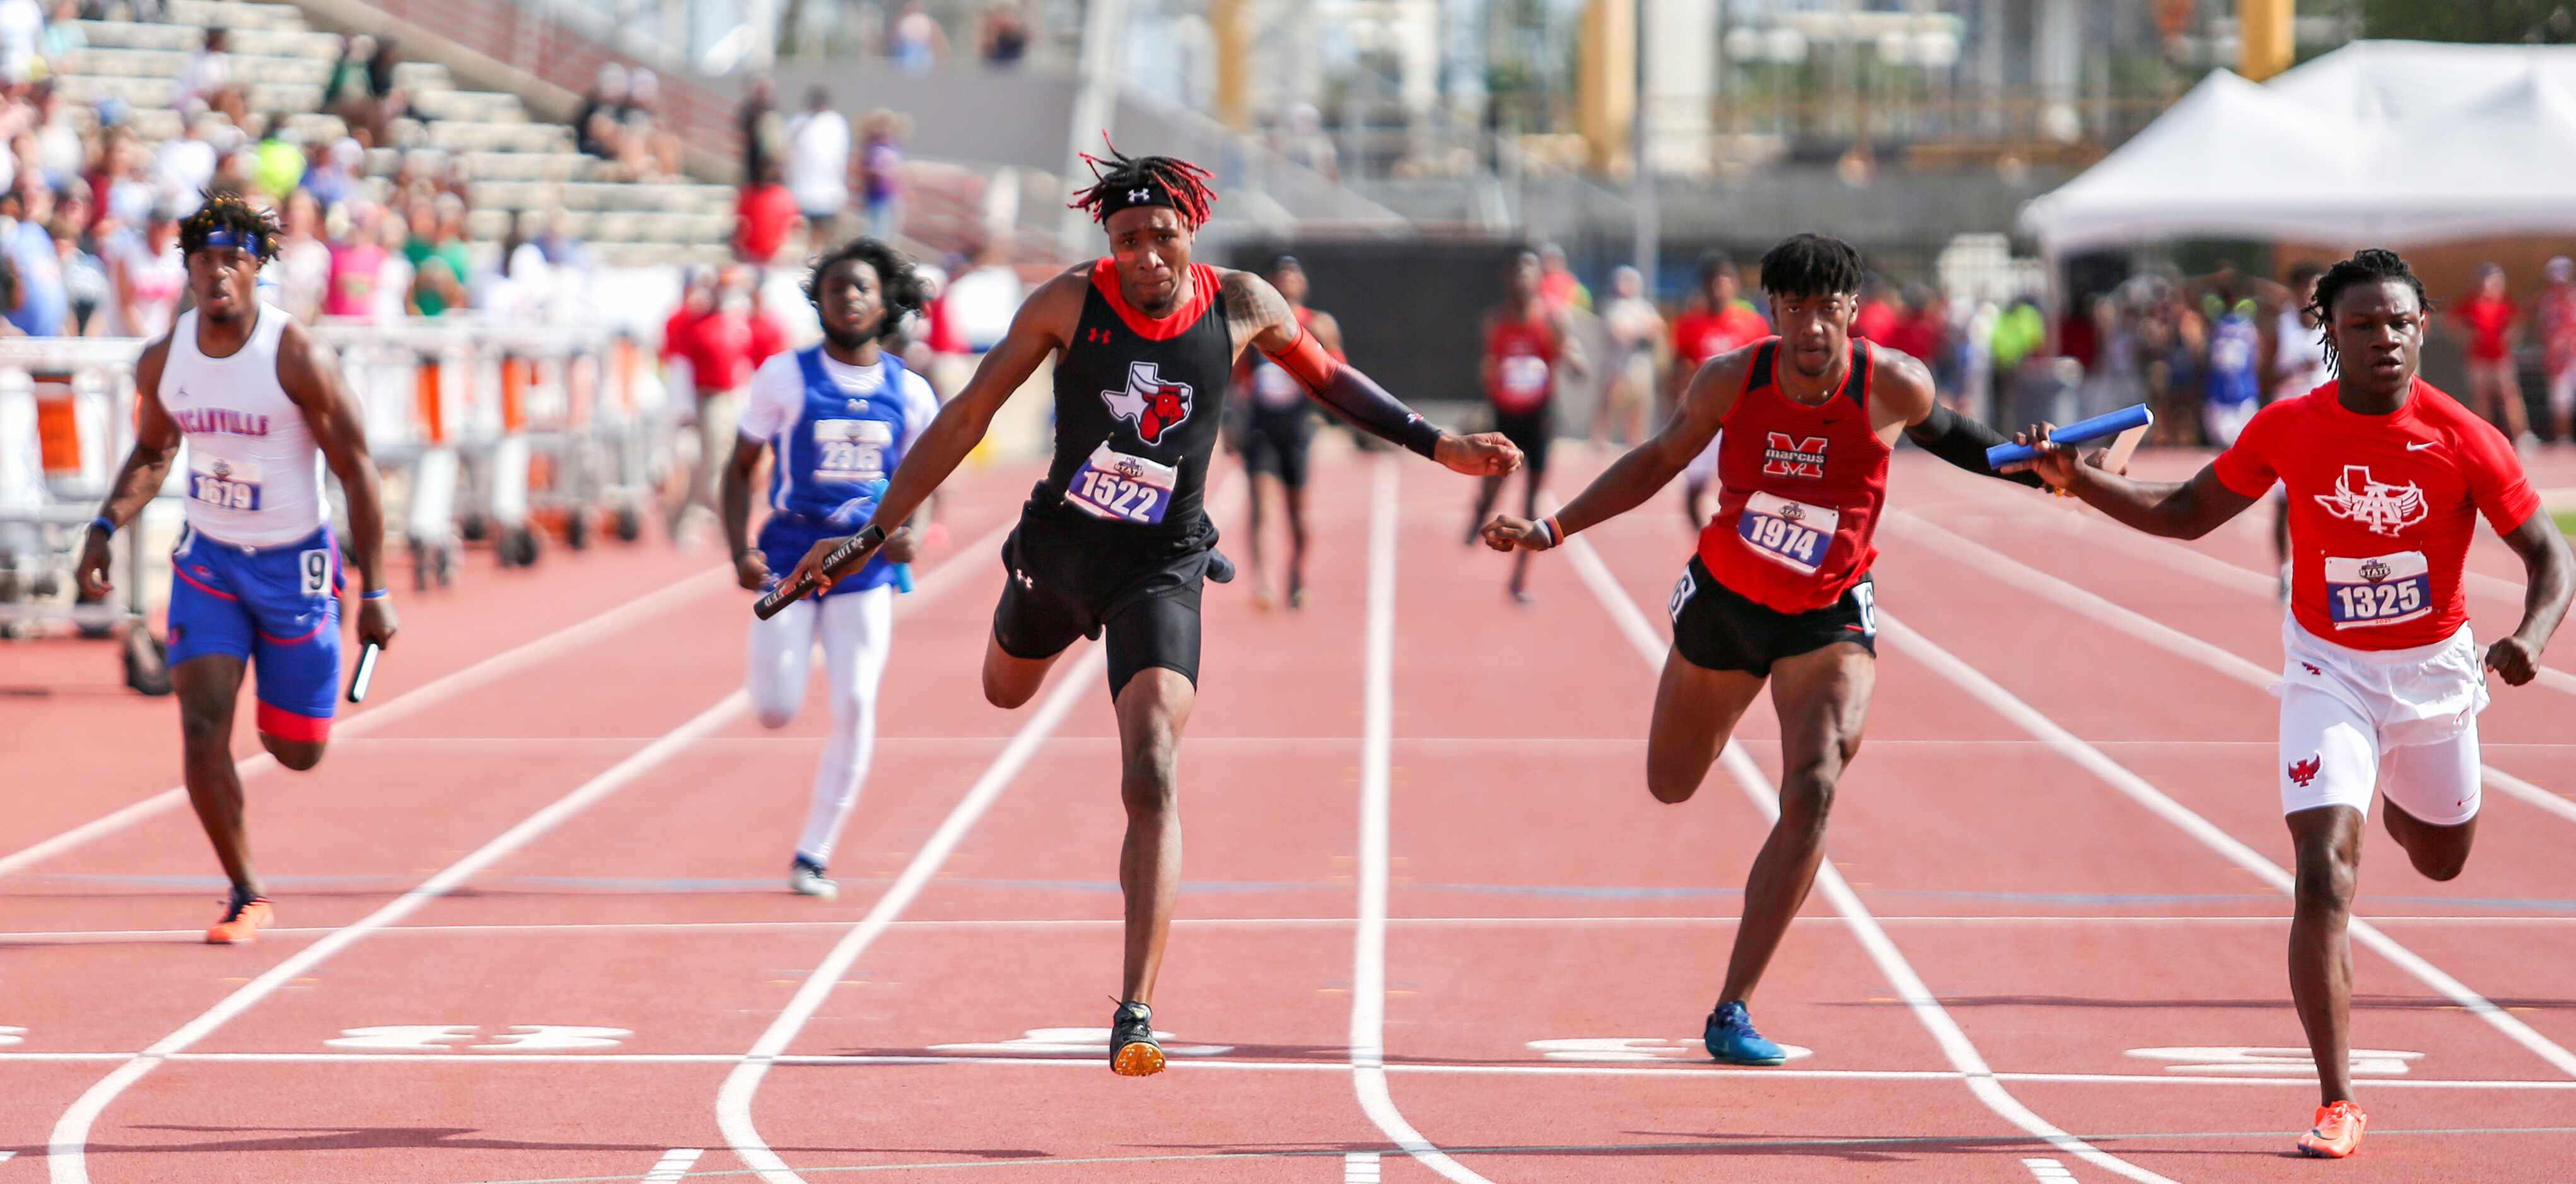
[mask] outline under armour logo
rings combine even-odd
[[[1014,569],[1013,574],[1018,583],[1026,590],[1034,590],[1034,581],[1024,570]]]
[[[1106,344],[1113,334],[1106,328],[1093,328],[1085,331],[1085,340],[1095,344]]]
[[[1130,203],[1141,202],[1148,200],[1152,197],[1153,191],[1149,188],[1128,190],[1127,199]]]

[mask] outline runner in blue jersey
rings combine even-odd
[[[825,339],[816,345],[774,355],[754,374],[723,484],[722,514],[740,586],[765,592],[819,540],[849,533],[868,521],[906,447],[937,413],[937,400],[925,379],[905,367],[880,341],[923,302],[923,287],[906,257],[877,239],[858,238],[819,259],[805,290],[817,311]],[[824,596],[802,598],[768,621],[754,620],[749,643],[748,690],[763,726],[783,728],[801,707],[814,646],[823,649],[832,721],[788,879],[792,892],[829,899],[838,892],[826,869],[864,778],[875,738],[876,692],[886,663],[897,566],[913,558],[916,535],[903,531],[860,570],[836,582]],[[747,531],[752,490],[764,455],[774,459],[766,494],[768,516],[753,546]]]

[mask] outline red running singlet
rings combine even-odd
[[[1853,339],[1850,371],[1842,388],[1820,406],[1795,402],[1777,387],[1775,372],[1780,343],[1775,336],[1760,343],[1742,393],[1723,422],[1718,465],[1720,508],[1701,536],[1697,551],[1705,567],[1728,589],[1778,612],[1798,613],[1830,606],[1867,573],[1876,554],[1872,540],[1883,506],[1891,447],[1872,430],[1868,404],[1872,346]]]
[[[1552,368],[1559,351],[1553,326],[1543,319],[1497,319],[1492,323],[1486,335],[1485,350],[1495,364],[1487,395],[1498,412],[1525,416],[1546,404],[1552,393]]]

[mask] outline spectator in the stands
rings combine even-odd
[[[1571,272],[1563,249],[1555,243],[1546,243],[1540,249],[1542,272],[1539,287],[1539,297],[1551,310],[1560,314],[1577,310],[1588,312],[1592,310],[1592,297],[1587,287]]]
[[[104,214],[126,227],[139,227],[145,222],[161,191],[161,179],[153,154],[126,129],[118,128],[118,134],[107,151],[108,176]]]
[[[170,329],[186,284],[186,266],[178,244],[178,217],[170,206],[156,207],[141,236],[126,236],[119,246],[112,247],[106,260],[112,294],[107,310],[107,336],[154,337]]]
[[[735,232],[731,243],[737,261],[762,269],[770,265],[803,220],[794,199],[781,181],[777,164],[770,161],[755,181],[743,187],[738,194]]]
[[[378,285],[389,254],[377,239],[381,208],[370,204],[357,204],[347,212],[345,232],[331,244],[328,280],[322,303],[323,315],[363,322],[374,322],[379,306]]]
[[[374,229],[376,241],[385,253],[374,289],[375,307],[369,315],[375,324],[395,324],[420,313],[414,297],[416,271],[405,253],[409,238],[407,220],[388,207],[377,220]]]
[[[774,84],[767,75],[757,75],[746,84],[745,95],[737,119],[742,146],[741,177],[747,184],[765,175],[770,165],[779,160],[784,141],[785,122],[776,110]]]
[[[375,145],[387,143],[392,120],[409,116],[408,93],[397,84],[397,69],[401,62],[399,39],[389,36],[378,39],[367,59],[367,91],[369,99],[368,121]]]
[[[45,9],[37,0],[0,0],[0,82],[15,84],[33,80],[38,69],[40,45],[46,25]]]
[[[403,248],[404,258],[413,270],[412,306],[421,317],[436,317],[467,303],[466,285],[471,273],[471,260],[461,236],[462,205],[446,194],[436,198],[413,196],[405,212],[410,234]]]
[[[357,196],[361,183],[360,174],[366,151],[357,139],[345,136],[333,142],[322,156],[305,174],[302,185],[325,210],[346,203]]]
[[[948,44],[944,31],[918,0],[907,0],[893,21],[887,39],[888,54],[902,71],[916,74],[928,71],[948,53]]]
[[[32,93],[35,109],[38,160],[48,183],[59,189],[80,179],[88,162],[89,147],[79,123],[67,109],[57,88],[50,81],[36,87]]]
[[[379,143],[379,131],[375,116],[375,104],[370,82],[369,64],[377,49],[376,39],[364,33],[344,37],[340,55],[333,65],[322,94],[320,111],[341,118],[349,135],[365,145]]]
[[[208,187],[211,191],[247,196],[256,190],[255,177],[258,157],[255,148],[245,143],[219,152],[217,169]]]
[[[235,83],[229,51],[229,33],[224,27],[206,29],[203,44],[184,61],[176,78],[174,106],[186,116],[209,110],[220,112],[237,126],[246,121],[247,107],[244,89]]]
[[[614,160],[620,156],[621,111],[626,106],[628,85],[626,71],[619,63],[612,62],[602,66],[593,85],[577,111],[574,122],[577,151],[604,160]]]
[[[550,216],[545,232],[537,241],[549,264],[557,268],[567,268],[586,272],[593,264],[587,244],[574,232],[572,214],[559,209]]]
[[[979,37],[979,54],[987,64],[1005,67],[1015,65],[1025,57],[1030,38],[1029,30],[1017,4],[1003,3],[991,6],[984,12]]]
[[[908,129],[905,116],[880,108],[867,117],[859,161],[869,235],[890,243],[901,230],[901,200],[904,156],[902,144]]]
[[[157,151],[158,182],[162,193],[182,207],[180,217],[192,213],[201,200],[200,194],[211,185],[218,163],[218,150],[211,140],[218,117],[203,114],[184,124],[180,137],[163,143]]]
[[[828,91],[819,85],[808,90],[806,109],[788,123],[785,180],[817,242],[830,242],[839,236],[839,222],[848,205],[851,161],[851,131],[847,119],[831,107]]]
[[[15,308],[8,312],[7,319],[28,336],[61,336],[68,321],[68,300],[59,253],[48,228],[54,209],[54,193],[37,178],[23,176],[5,199],[0,199],[0,215],[15,220],[6,243],[7,256],[18,280],[19,298]]]
[[[87,47],[87,36],[80,23],[84,17],[81,0],[56,0],[39,40],[39,53],[48,63],[58,63]]]
[[[322,206],[311,189],[298,189],[287,195],[283,207],[283,231],[276,259],[269,269],[278,281],[280,305],[298,321],[309,323],[321,313],[331,277],[333,259],[331,250],[320,238],[323,222]]]
[[[52,230],[63,272],[70,324],[65,327],[68,334],[83,336],[103,335],[106,319],[100,315],[113,294],[105,266],[81,241],[83,211],[77,208],[88,203],[78,189],[66,191]]]
[[[297,189],[307,168],[306,157],[298,140],[287,129],[285,116],[279,115],[269,119],[254,150],[255,158],[253,181],[257,191],[273,205]]]
[[[628,102],[621,114],[620,148],[626,174],[630,179],[647,180],[679,175],[681,168],[681,144],[660,122],[658,77],[650,70],[640,68],[631,73],[628,90]]]

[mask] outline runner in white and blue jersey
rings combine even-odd
[[[917,433],[936,416],[939,404],[925,379],[905,367],[881,341],[923,302],[923,287],[905,256],[876,239],[858,238],[819,259],[805,290],[819,315],[824,341],[770,357],[754,375],[723,485],[722,512],[739,582],[744,589],[766,592],[819,540],[849,534],[871,518],[888,477]],[[887,659],[893,593],[916,546],[912,532],[901,532],[860,571],[835,583],[825,596],[802,598],[766,622],[755,619],[749,642],[748,690],[764,727],[785,727],[802,704],[811,654],[819,640],[824,654],[833,721],[814,781],[807,820],[791,862],[789,887],[800,894],[829,898],[838,890],[824,872],[856,799],[874,747],[877,690]],[[766,492],[768,515],[754,546],[747,531],[752,493],[764,455],[774,461]]]

